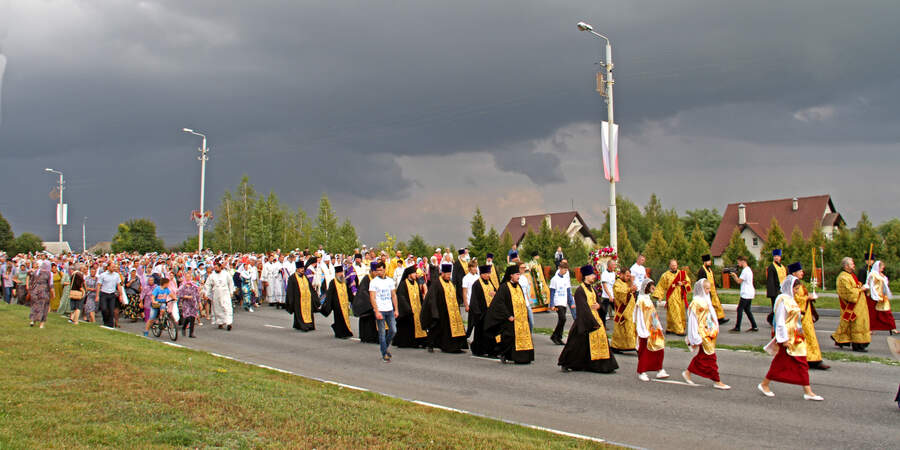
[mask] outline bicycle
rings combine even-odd
[[[159,315],[155,323],[151,325],[151,331],[155,337],[159,338],[164,331],[167,331],[169,338],[173,341],[177,341],[178,335],[178,326],[174,318],[169,315],[166,307],[168,302],[161,303]]]

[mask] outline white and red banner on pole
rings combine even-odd
[[[613,124],[611,136],[609,124],[607,121],[603,121],[601,131],[602,149],[602,153],[604,168],[604,172],[606,180],[614,179],[617,183],[619,180],[619,171],[617,145],[618,141],[618,124]]]

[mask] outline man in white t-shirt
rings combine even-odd
[[[644,265],[646,259],[643,254],[639,255],[635,264],[630,267],[629,271],[631,272],[633,280],[633,285],[639,288],[642,284],[646,277],[646,269]]]
[[[604,328],[607,317],[607,312],[609,311],[611,301],[614,297],[613,290],[613,286],[616,280],[617,260],[609,260],[605,269],[601,275],[600,279],[601,285],[602,311],[598,311],[604,323]]]
[[[737,311],[737,319],[734,327],[729,331],[735,333],[739,333],[742,315],[745,312],[751,324],[751,328],[747,331],[755,332],[758,331],[757,325],[751,310],[753,300],[755,296],[755,289],[753,283],[753,274],[747,262],[746,257],[741,256],[736,259],[742,270],[739,276],[733,272],[731,274],[732,278],[740,284],[740,299]]]
[[[574,308],[574,299],[571,292],[571,281],[568,272],[568,262],[564,261],[560,262],[558,270],[551,280],[549,285],[551,301],[550,306],[550,311],[556,311],[558,316],[558,322],[550,338],[552,342],[558,345],[563,345],[562,336],[566,321],[566,310],[571,307]]]
[[[469,310],[469,306],[472,293],[472,287],[477,282],[480,277],[478,273],[478,267],[475,261],[470,260],[467,267],[468,271],[462,280],[463,295],[463,299],[465,310],[468,314]],[[466,332],[466,338],[470,337],[472,332],[475,321],[469,319]]]
[[[383,361],[387,363],[391,361],[392,356],[388,348],[395,334],[396,327],[395,316],[394,312],[397,310],[397,305],[396,288],[393,279],[386,277],[384,262],[379,262],[375,274],[375,278],[372,279],[369,285],[370,300],[375,313],[376,325],[378,332],[381,352]]]

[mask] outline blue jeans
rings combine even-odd
[[[4,287],[3,289],[3,293],[4,297],[3,299],[7,304],[11,303],[12,295],[12,287]]]
[[[394,311],[379,311],[384,318],[380,320],[376,320],[376,325],[379,337],[380,347],[382,358],[386,355],[389,346],[395,334],[396,326]]]

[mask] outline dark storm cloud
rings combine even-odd
[[[795,1],[791,2],[544,2],[532,1],[381,2],[49,1],[12,1],[7,21],[0,18],[0,50],[9,59],[2,87],[0,150],[7,182],[31,187],[22,196],[2,198],[0,207],[19,230],[32,229],[52,237],[52,202],[45,196],[53,180],[40,173],[46,165],[68,169],[71,224],[84,215],[94,218],[88,241],[106,240],[123,217],[153,215],[170,244],[192,232],[185,213],[197,207],[196,138],[179,132],[185,125],[208,133],[212,147],[206,200],[210,206],[246,172],[261,191],[275,190],[286,203],[312,209],[321,192],[333,193],[347,211],[363,200],[404,199],[428,186],[401,171],[395,157],[488,152],[498,171],[520,173],[539,186],[564,182],[561,160],[568,157],[560,146],[536,148],[534,143],[575,122],[596,122],[605,117],[605,105],[592,89],[602,42],[576,30],[573,24],[583,18],[613,39],[616,65],[616,116],[624,136],[639,140],[648,127],[661,127],[668,135],[754,143],[754,158],[776,159],[785,146],[814,157],[823,150],[841,164],[841,152],[805,144],[890,144],[899,141],[897,105],[900,97],[896,2]],[[458,177],[435,166],[429,176]],[[170,199],[165,205],[146,200],[150,197]]]

